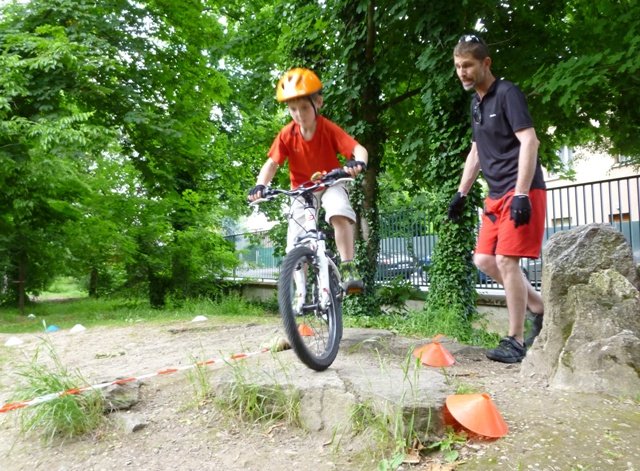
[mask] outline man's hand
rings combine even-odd
[[[522,225],[525,225],[529,223],[531,216],[531,204],[528,195],[524,195],[514,195],[511,202],[510,213],[510,219],[514,221],[514,224],[516,228]]]
[[[249,193],[248,198],[249,201],[253,201],[257,200],[261,198],[264,190],[266,189],[265,185],[259,184],[258,184],[251,189]]]
[[[456,222],[460,219],[463,213],[466,200],[466,196],[461,193],[462,192],[457,192],[452,199],[449,205],[448,212],[448,217],[451,221]]]
[[[360,161],[353,159],[348,160],[343,168],[350,176],[354,178],[360,173],[366,170],[366,162]]]

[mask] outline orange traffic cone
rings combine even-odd
[[[499,438],[507,434],[509,428],[487,393],[481,394],[451,395],[446,398],[444,420],[445,424],[451,425],[455,427],[456,423],[474,434],[491,438]],[[455,422],[450,422],[451,417]]]
[[[414,349],[413,355],[417,358],[419,358],[422,364],[437,367],[444,367],[453,365],[455,363],[455,359],[448,350],[437,341],[434,340],[433,342]],[[441,338],[440,336],[436,336],[435,339]]]
[[[303,323],[298,326],[298,330],[300,335],[304,337],[309,337],[314,335],[313,329],[308,325]]]

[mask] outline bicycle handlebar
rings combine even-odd
[[[316,190],[320,188],[327,188],[344,181],[352,181],[355,179],[341,168],[337,168],[325,173],[318,172],[314,173],[309,181],[304,183],[296,188],[287,190],[278,188],[272,188],[267,186],[263,192],[262,198],[256,200],[249,203],[250,207],[266,201],[270,201],[280,195],[295,196],[299,196]]]

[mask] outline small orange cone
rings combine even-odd
[[[482,436],[492,438],[499,438],[507,434],[508,427],[488,394],[484,393],[482,394],[471,394],[451,395],[447,397],[445,409],[457,423],[472,433]],[[448,418],[445,412],[445,424]]]
[[[313,329],[309,326],[308,325],[303,323],[298,326],[298,330],[300,335],[304,337],[309,337],[314,335]]]
[[[437,367],[444,367],[454,365],[455,360],[451,353],[443,346],[438,342],[434,340],[433,342],[414,349],[413,355],[417,358],[425,365]],[[436,339],[441,336],[436,336]]]

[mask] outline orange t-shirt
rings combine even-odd
[[[290,177],[292,188],[296,188],[302,184],[309,181],[312,174],[318,171],[328,171],[342,166],[337,157],[338,153],[350,159],[358,142],[336,124],[318,114],[316,130],[311,140],[305,141],[301,134],[299,126],[293,121],[286,125],[279,133],[272,144],[268,156],[279,165],[283,165],[288,159]]]

